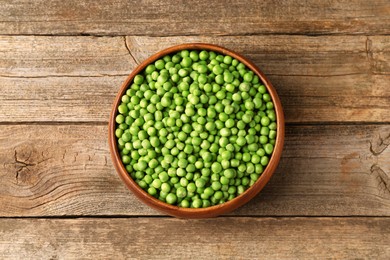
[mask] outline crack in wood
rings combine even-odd
[[[225,37],[238,36],[236,37],[245,36],[292,36],[313,37],[334,36],[389,36],[390,33],[386,32],[358,31],[360,32],[332,31],[304,31],[300,32],[278,31],[262,31],[244,32],[240,31],[238,32],[231,31],[227,32],[204,32],[200,33],[194,32],[188,32],[174,33],[170,32],[158,33],[151,32],[143,33],[130,33],[132,32],[124,33],[102,32],[93,32],[85,33],[87,32],[51,33],[36,32],[30,33],[25,32],[21,33],[0,33],[0,36],[11,36],[30,37],[28,36],[37,37],[88,37],[103,38],[126,37],[124,36],[133,37],[147,37],[156,38],[179,37],[196,37],[200,36],[205,37]]]
[[[107,156],[105,154],[104,157],[104,162],[105,160],[104,166],[107,166],[108,162],[107,160]]]
[[[28,79],[33,78],[37,78],[37,79],[41,78],[45,79],[46,78],[91,78],[110,77],[117,77],[128,76],[128,74],[108,74],[88,75],[69,75],[63,74],[61,75],[45,75],[29,76],[25,76],[21,75],[17,76],[9,75],[0,75],[0,78],[23,78]]]
[[[373,164],[371,168],[371,174],[373,174],[378,178],[379,184],[378,184],[379,186],[384,188],[384,190],[388,192],[390,195],[390,178],[387,173],[382,170],[377,164]]]
[[[62,155],[62,163],[65,163],[65,156],[67,152],[66,148],[65,147],[64,152]]]
[[[25,168],[29,171],[30,171],[29,166],[34,166],[37,164],[31,163],[27,163],[27,162],[30,158],[32,153],[30,151],[30,153],[26,161],[20,161],[17,157],[17,152],[18,151],[14,150],[14,161],[16,162],[12,163],[18,167],[19,167],[16,171],[16,173],[15,178],[17,183],[19,183],[19,176],[22,170]]]
[[[74,162],[76,162],[76,159],[79,153],[77,152],[75,152],[74,157],[73,163]]]
[[[138,66],[140,63],[135,57],[132,53],[128,45],[126,36],[123,36],[125,47],[127,50],[129,54],[133,60]]]
[[[374,146],[372,141],[369,141],[370,145],[370,152],[375,156],[377,156],[381,154],[390,144],[390,132],[387,137],[383,138],[379,135],[378,140],[380,142],[376,142],[376,143]]]
[[[367,58],[369,61],[373,59],[372,43],[372,41],[367,35],[366,42],[366,54]]]
[[[373,55],[372,46],[372,41],[367,35],[365,46],[366,57],[369,65],[370,67],[369,71],[374,74],[375,72],[375,63]]]

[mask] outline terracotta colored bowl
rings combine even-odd
[[[137,68],[133,70],[121,87],[115,99],[111,112],[109,122],[109,142],[111,157],[117,172],[128,188],[142,201],[153,208],[170,215],[181,218],[202,218],[213,217],[230,212],[248,202],[259,193],[268,182],[276,169],[281,156],[284,140],[284,117],[281,103],[277,94],[274,88],[270,82],[255,64],[239,54],[219,46],[201,43],[192,43],[174,46],[161,51],[153,55],[140,64]],[[208,50],[230,56],[240,61],[257,74],[268,90],[274,104],[277,120],[277,135],[273,153],[264,171],[256,182],[243,193],[232,200],[219,205],[203,208],[196,209],[190,208],[183,208],[165,203],[150,195],[140,187],[130,176],[127,172],[121,160],[117,145],[117,139],[115,135],[117,108],[121,101],[121,98],[131,84],[135,76],[146,68],[147,65],[154,62],[162,57],[185,49],[190,50]]]

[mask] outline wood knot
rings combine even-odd
[[[15,175],[15,179],[17,184],[21,183],[28,184],[32,184],[36,183],[38,177],[37,172],[36,166],[51,158],[45,158],[44,153],[37,151],[34,147],[26,145],[27,146],[23,146],[18,148],[14,150],[13,161],[9,164],[13,167]]]
[[[35,166],[35,164],[33,163],[29,163],[29,160],[31,157],[32,152],[30,152],[26,159],[20,159],[20,157],[18,157],[18,154],[16,150],[14,152],[14,164],[16,169],[16,173],[15,178],[16,178],[16,182],[19,183],[19,178],[21,174],[27,171],[28,173],[30,170],[29,166]]]
[[[371,174],[373,174],[375,176],[378,181],[378,185],[380,188],[388,193],[390,193],[390,178],[388,174],[381,169],[378,165],[374,164],[371,168]]]
[[[389,133],[384,137],[383,138],[380,134],[372,141],[370,141],[370,152],[375,156],[377,156],[381,154],[382,152],[386,150],[386,149],[390,144],[390,133]]]

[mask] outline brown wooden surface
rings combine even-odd
[[[107,141],[107,125],[2,125],[0,129],[0,193],[0,216],[52,216],[75,215],[155,215],[161,214],[143,205],[125,187],[115,172],[109,154]],[[333,216],[367,215],[378,216],[390,216],[390,146],[390,126],[367,126],[363,125],[351,126],[327,125],[329,126],[287,126],[285,147],[279,167],[268,185],[252,202],[232,213],[234,215],[265,215],[286,216],[295,215],[320,216],[324,215]]]
[[[296,36],[259,36],[225,37],[126,37],[127,48],[124,37],[48,37],[2,36],[0,40],[0,51],[3,65],[0,69],[0,103],[0,121],[7,122],[57,121],[62,122],[78,121],[89,122],[107,122],[114,96],[129,72],[136,66],[136,62],[142,61],[159,50],[185,42],[207,42],[221,45],[236,50],[255,62],[269,78],[277,89],[285,109],[286,122],[390,122],[390,63],[390,36],[322,36],[318,37]],[[20,97],[20,91],[28,92],[30,94]],[[131,56],[126,48],[133,52]]]
[[[134,1],[120,0],[102,1],[57,0],[51,1],[39,0],[28,2],[21,0],[14,0],[10,1],[2,0],[0,7],[0,31],[6,34],[65,34],[122,35],[152,35],[156,36],[179,35],[232,35],[255,34],[338,34],[342,33],[365,34],[388,34],[390,30],[389,26],[390,10],[388,0],[312,1],[299,2],[292,0],[275,2],[274,0],[258,1],[247,0],[241,1],[215,1],[211,2],[206,0],[176,1]]]
[[[120,1],[48,1],[0,0],[0,259],[78,259],[82,258],[205,259],[245,259],[252,258],[275,259],[390,259],[390,254],[390,93],[390,0],[312,1]],[[218,44],[241,53],[252,60],[270,79],[280,95],[286,116],[286,144],[278,170],[264,190],[250,203],[222,218],[198,221],[189,221],[167,218],[145,206],[128,191],[117,175],[110,160],[107,142],[107,124],[111,104],[124,79],[137,64],[152,54],[169,46],[188,42],[202,42]]]
[[[182,220],[167,218],[103,219],[82,219],[65,220],[51,219],[32,219],[26,220],[4,219],[0,220],[0,251],[3,257],[12,259],[16,255],[21,258],[48,259],[90,259],[92,255],[96,259],[130,259],[134,258],[147,259],[280,259],[388,259],[390,252],[390,218],[384,218],[225,218],[202,220]]]

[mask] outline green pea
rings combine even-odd
[[[215,191],[217,191],[221,189],[222,185],[220,182],[216,181],[214,181],[213,183],[212,181],[211,188]]]
[[[274,148],[272,144],[268,143],[269,144],[265,144],[264,147],[265,152],[270,155],[271,153],[272,155],[273,149]]]
[[[154,65],[155,65],[155,67],[159,70],[160,70],[164,69],[165,65],[165,64],[164,60],[160,59],[161,60],[157,60]]]
[[[266,166],[268,164],[269,160],[270,159],[266,156],[263,156],[261,159],[260,163],[262,164],[260,165]]]
[[[176,191],[176,196],[179,198],[185,198],[187,195],[187,190],[183,187],[179,187]]]
[[[187,187],[187,191],[190,192],[195,192],[196,191],[196,187],[195,183],[192,182],[188,184]]]
[[[165,56],[148,65],[145,69],[135,76],[131,85],[123,96],[117,110],[115,135],[118,139],[118,147],[122,161],[130,175],[142,189],[164,202],[182,207],[200,208],[219,204],[232,199],[243,192],[256,181],[268,163],[273,152],[277,133],[276,114],[271,97],[259,77],[236,59],[210,51],[202,50],[183,50],[178,53]]]
[[[166,202],[169,204],[173,204],[176,203],[177,199],[177,196],[175,194],[171,193],[169,193],[166,198]]]

